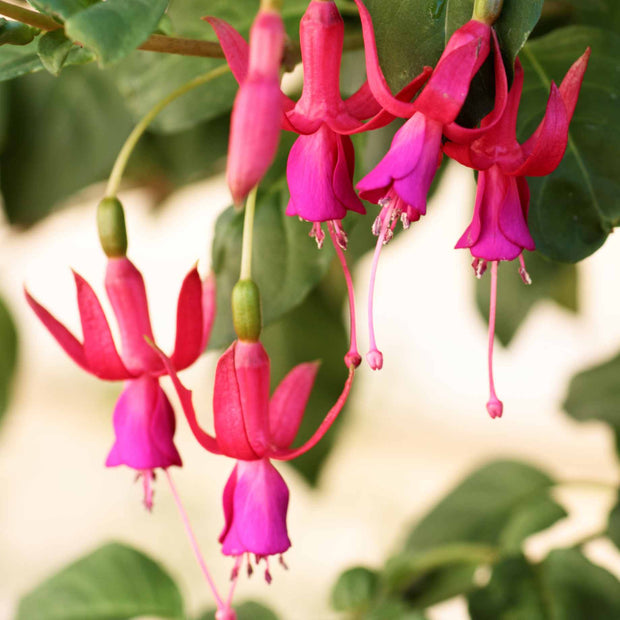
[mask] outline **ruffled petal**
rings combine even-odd
[[[274,448],[279,449],[288,448],[295,438],[302,420],[305,409],[312,390],[319,366],[319,362],[301,363],[293,368],[280,383],[271,398],[269,406],[269,422],[271,443]]]

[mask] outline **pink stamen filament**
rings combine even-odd
[[[202,571],[213,594],[219,611],[224,612],[230,611],[230,601],[225,604],[220,596],[206,564],[190,522],[189,517],[183,505],[170,473],[168,469],[164,469],[174,499],[182,520],[191,545],[197,560]]]
[[[238,582],[239,573],[243,560],[243,556],[236,556],[235,562],[235,566],[233,570],[229,592],[227,597],[226,606],[229,610],[232,606],[235,589]]]
[[[503,412],[503,404],[496,395],[493,374],[493,358],[494,340],[496,316],[497,294],[498,261],[492,261],[491,266],[491,285],[489,317],[488,354],[488,366],[489,380],[490,398],[486,405],[489,415],[493,418],[501,417]]]
[[[348,352],[345,356],[345,363],[349,366],[357,367],[361,362],[361,357],[358,352],[356,330],[355,302],[352,278],[346,260],[344,253],[338,241],[334,225],[332,221],[328,221],[327,225],[332,242],[342,267],[348,292],[350,319],[350,347]]]
[[[392,207],[386,205],[382,210],[383,217],[380,232],[377,241],[373,258],[369,285],[368,306],[368,319],[369,331],[370,349],[366,357],[369,364],[373,370],[381,369],[383,364],[383,357],[381,351],[377,349],[374,326],[374,293],[376,276],[380,254],[384,244],[387,232],[392,223]]]
[[[155,478],[154,470],[150,469],[151,470],[144,470],[140,472],[139,477],[142,477],[143,487],[143,502],[145,507],[148,511],[152,511],[153,505],[153,488],[152,484]]]

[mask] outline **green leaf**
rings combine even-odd
[[[39,34],[39,30],[25,24],[0,18],[0,45],[16,45],[21,46],[29,44]]]
[[[545,501],[554,482],[547,474],[532,466],[516,461],[494,461],[473,472],[419,522],[410,534],[406,543],[406,551],[414,553],[455,542],[481,543],[496,546],[506,542],[512,547],[534,533],[550,526],[564,514],[561,510],[553,511],[548,507],[552,500]],[[507,531],[511,533],[507,541],[503,538]],[[529,517],[524,517],[524,510]]]
[[[411,609],[405,602],[395,599],[389,599],[381,602],[374,608],[362,616],[363,620],[426,620],[427,616],[421,611]]]
[[[61,21],[63,21],[75,14],[102,0],[27,0],[30,4],[40,11],[49,15]]]
[[[107,76],[93,67],[85,67],[64,72],[61,80],[44,73],[23,78],[10,84],[9,97],[9,117],[6,141],[0,157],[0,186],[8,219],[12,224],[29,225],[46,215],[56,204],[87,185],[105,178],[109,173],[118,151],[132,128],[131,121],[119,96]]]
[[[472,620],[496,620],[500,619],[521,620],[584,620],[607,620],[620,617],[620,582],[611,574],[602,568],[591,563],[576,549],[553,550],[541,564],[531,565],[522,555],[501,561],[494,569],[491,580],[486,587],[469,596],[469,609]]]
[[[22,46],[4,46],[0,47],[0,81],[7,81],[31,73],[37,72],[42,70],[43,66],[36,51],[37,47],[36,40],[29,44]]]
[[[312,435],[336,401],[342,390],[347,376],[347,372],[343,359],[348,347],[347,335],[342,318],[342,298],[339,293],[332,299],[333,290],[326,283],[312,291],[303,303],[277,322],[263,330],[262,339],[271,359],[272,390],[296,364],[313,360],[321,360],[321,365],[294,445],[300,445]],[[316,484],[324,462],[334,445],[340,425],[346,414],[346,405],[335,424],[316,446],[302,456],[291,461],[290,465],[303,475],[310,484]]]
[[[574,312],[577,310],[577,271],[575,266],[550,261],[538,253],[524,252],[527,269],[532,278],[533,284],[525,286],[514,263],[501,263],[498,290],[496,325],[496,334],[503,346],[508,345],[530,312],[538,303],[548,299],[553,300],[561,306]],[[487,322],[489,314],[490,285],[488,277],[475,281],[477,308]]]
[[[453,32],[468,21],[472,16],[474,0],[431,0],[423,2],[416,0],[399,0],[392,2],[381,0],[367,0],[366,4],[373,18],[380,61],[384,73],[394,92],[400,89],[422,71],[424,66],[434,66]],[[503,55],[509,67],[539,19],[543,0],[534,0],[526,2],[519,0],[504,0],[502,12],[495,26],[498,33]],[[465,103],[464,118],[470,123],[476,123],[492,107],[493,95],[492,64],[488,63],[483,69],[483,73],[472,86],[473,96]]]
[[[57,77],[65,66],[85,64],[94,60],[94,55],[89,50],[76,46],[72,41],[67,38],[62,30],[55,30],[42,35],[38,40],[38,46],[37,50],[40,58],[46,70]]]
[[[593,420],[601,420],[610,425],[616,432],[620,434],[620,354],[602,364],[580,372],[572,378],[564,405],[565,409],[570,416],[580,421]]]
[[[359,566],[347,570],[340,575],[331,592],[331,606],[337,611],[347,611],[359,613],[368,608],[377,595],[379,584],[379,575],[374,571],[364,567]]]
[[[118,543],[112,543],[104,546],[71,564],[26,595],[20,602],[16,620],[124,620],[140,616],[152,616],[183,620],[184,616],[183,603],[178,587],[160,565],[139,551]]]
[[[126,56],[141,44],[156,30],[168,4],[168,0],[108,0],[94,4],[83,10],[73,13],[65,22],[66,35],[74,41],[78,41],[95,52],[101,66],[105,66],[117,61]]]
[[[268,608],[261,604],[253,601],[247,601],[239,605],[234,605],[237,620],[278,620],[278,616]],[[205,613],[198,618],[198,620],[215,620],[216,610],[212,610]]]
[[[618,501],[610,513],[608,521],[608,525],[607,534],[614,544],[620,549],[620,492],[618,495]]]
[[[285,215],[284,211],[288,200],[288,191],[280,185],[259,193],[255,218],[252,275],[260,289],[264,324],[269,324],[302,302],[307,295],[319,282],[327,270],[333,256],[333,250],[327,244],[320,252],[312,239],[308,237],[309,224]],[[212,252],[212,264],[217,280],[217,303],[218,311],[210,342],[212,348],[226,346],[235,338],[230,309],[231,291],[239,276],[243,222],[243,213],[231,207],[222,213],[217,220]]]
[[[568,262],[576,262],[593,253],[602,245],[612,228],[620,223],[620,182],[617,172],[620,168],[620,116],[618,112],[618,101],[620,97],[620,73],[616,69],[616,59],[620,54],[620,36],[608,31],[582,27],[566,27],[528,43],[521,57],[525,72],[524,95],[521,104],[519,122],[519,140],[524,140],[534,131],[541,118],[548,95],[552,79],[559,83],[571,64],[590,46],[593,51],[570,130],[570,138],[566,154],[560,166],[550,176],[528,179],[531,191],[529,225],[539,251],[553,259]]]
[[[0,298],[0,421],[6,410],[8,405],[12,381],[15,371],[17,359],[17,349],[18,345],[16,328],[7,307]]]

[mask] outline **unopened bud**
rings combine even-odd
[[[501,13],[503,4],[503,0],[476,0],[473,13],[473,19],[484,23],[491,26],[499,17]]]
[[[255,342],[259,340],[261,329],[261,318],[260,295],[258,287],[252,280],[239,280],[232,290],[232,315],[234,328],[239,340],[246,341]]]
[[[124,211],[122,205],[118,199],[114,197],[106,197],[99,203],[97,211],[97,224],[100,242],[105,254],[110,258],[123,258],[126,254],[128,245],[125,222]]]

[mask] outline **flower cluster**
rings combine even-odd
[[[216,367],[213,403],[214,435],[200,427],[190,392],[181,382],[177,373],[193,364],[206,347],[215,313],[215,285],[212,275],[202,281],[195,267],[185,278],[178,298],[176,339],[173,353],[168,357],[154,343],[143,277],[126,255],[127,245],[122,205],[112,196],[101,202],[98,219],[101,242],[108,259],[104,285],[120,332],[120,353],[98,298],[88,283],[75,273],[82,337],[80,341],[27,292],[28,303],[57,342],[79,366],[102,380],[126,382],[113,413],[115,439],[105,466],[127,465],[144,480],[144,503],[151,509],[154,471],[183,464],[174,442],[175,414],[159,380],[163,376],[170,377],[193,435],[207,451],[236,461],[223,492],[224,526],[219,538],[223,554],[235,557],[235,576],[245,558],[251,572],[251,556],[266,563],[265,576],[270,581],[269,556],[281,556],[291,545],[286,524],[290,491],[272,461],[293,459],[311,449],[329,429],[346,402],[360,357],[357,347],[353,287],[345,256],[347,237],[343,222],[348,213],[365,214],[362,198],[381,207],[371,229],[378,238],[371,271],[368,363],[374,370],[383,367],[383,356],[376,344],[372,314],[373,293],[381,247],[390,240],[399,220],[405,229],[426,214],[428,192],[444,155],[479,172],[473,220],[455,246],[470,249],[479,278],[491,262],[492,283],[489,358],[490,398],[486,406],[491,417],[501,417],[503,406],[494,389],[492,363],[498,262],[519,259],[522,279],[530,284],[522,253],[536,248],[528,227],[529,192],[526,177],[548,175],[559,165],[567,145],[568,131],[588,62],[589,50],[573,64],[559,87],[552,83],[545,116],[534,134],[521,145],[516,139],[516,124],[523,83],[523,69],[517,59],[511,89],[493,23],[496,16],[477,15],[453,33],[435,67],[426,69],[394,96],[379,65],[371,16],[361,0],[357,0],[364,36],[367,80],[350,98],[342,99],[339,86],[344,24],[334,0],[311,0],[300,24],[300,41],[304,78],[301,97],[295,102],[280,90],[280,67],[285,48],[284,26],[279,12],[270,5],[260,10],[251,31],[249,44],[227,23],[214,17],[206,18],[214,30],[240,87],[233,108],[227,178],[235,204],[241,203],[262,179],[274,158],[282,129],[298,134],[288,157],[287,171],[290,199],[285,213],[310,223],[310,234],[321,248],[325,238],[325,226],[340,260],[348,286],[352,339],[344,360],[350,372],[338,399],[312,437],[298,448],[292,448],[319,368],[315,361],[294,366],[270,396],[270,360],[260,340],[260,302],[257,287],[244,270],[233,294],[233,319],[238,337],[222,355]],[[383,127],[398,117],[404,120],[384,158],[353,187],[355,155],[350,135]],[[495,84],[494,108],[477,127],[463,127],[456,122],[469,94],[471,81],[488,58],[493,60]],[[234,612],[218,598],[219,618],[234,618]]]

